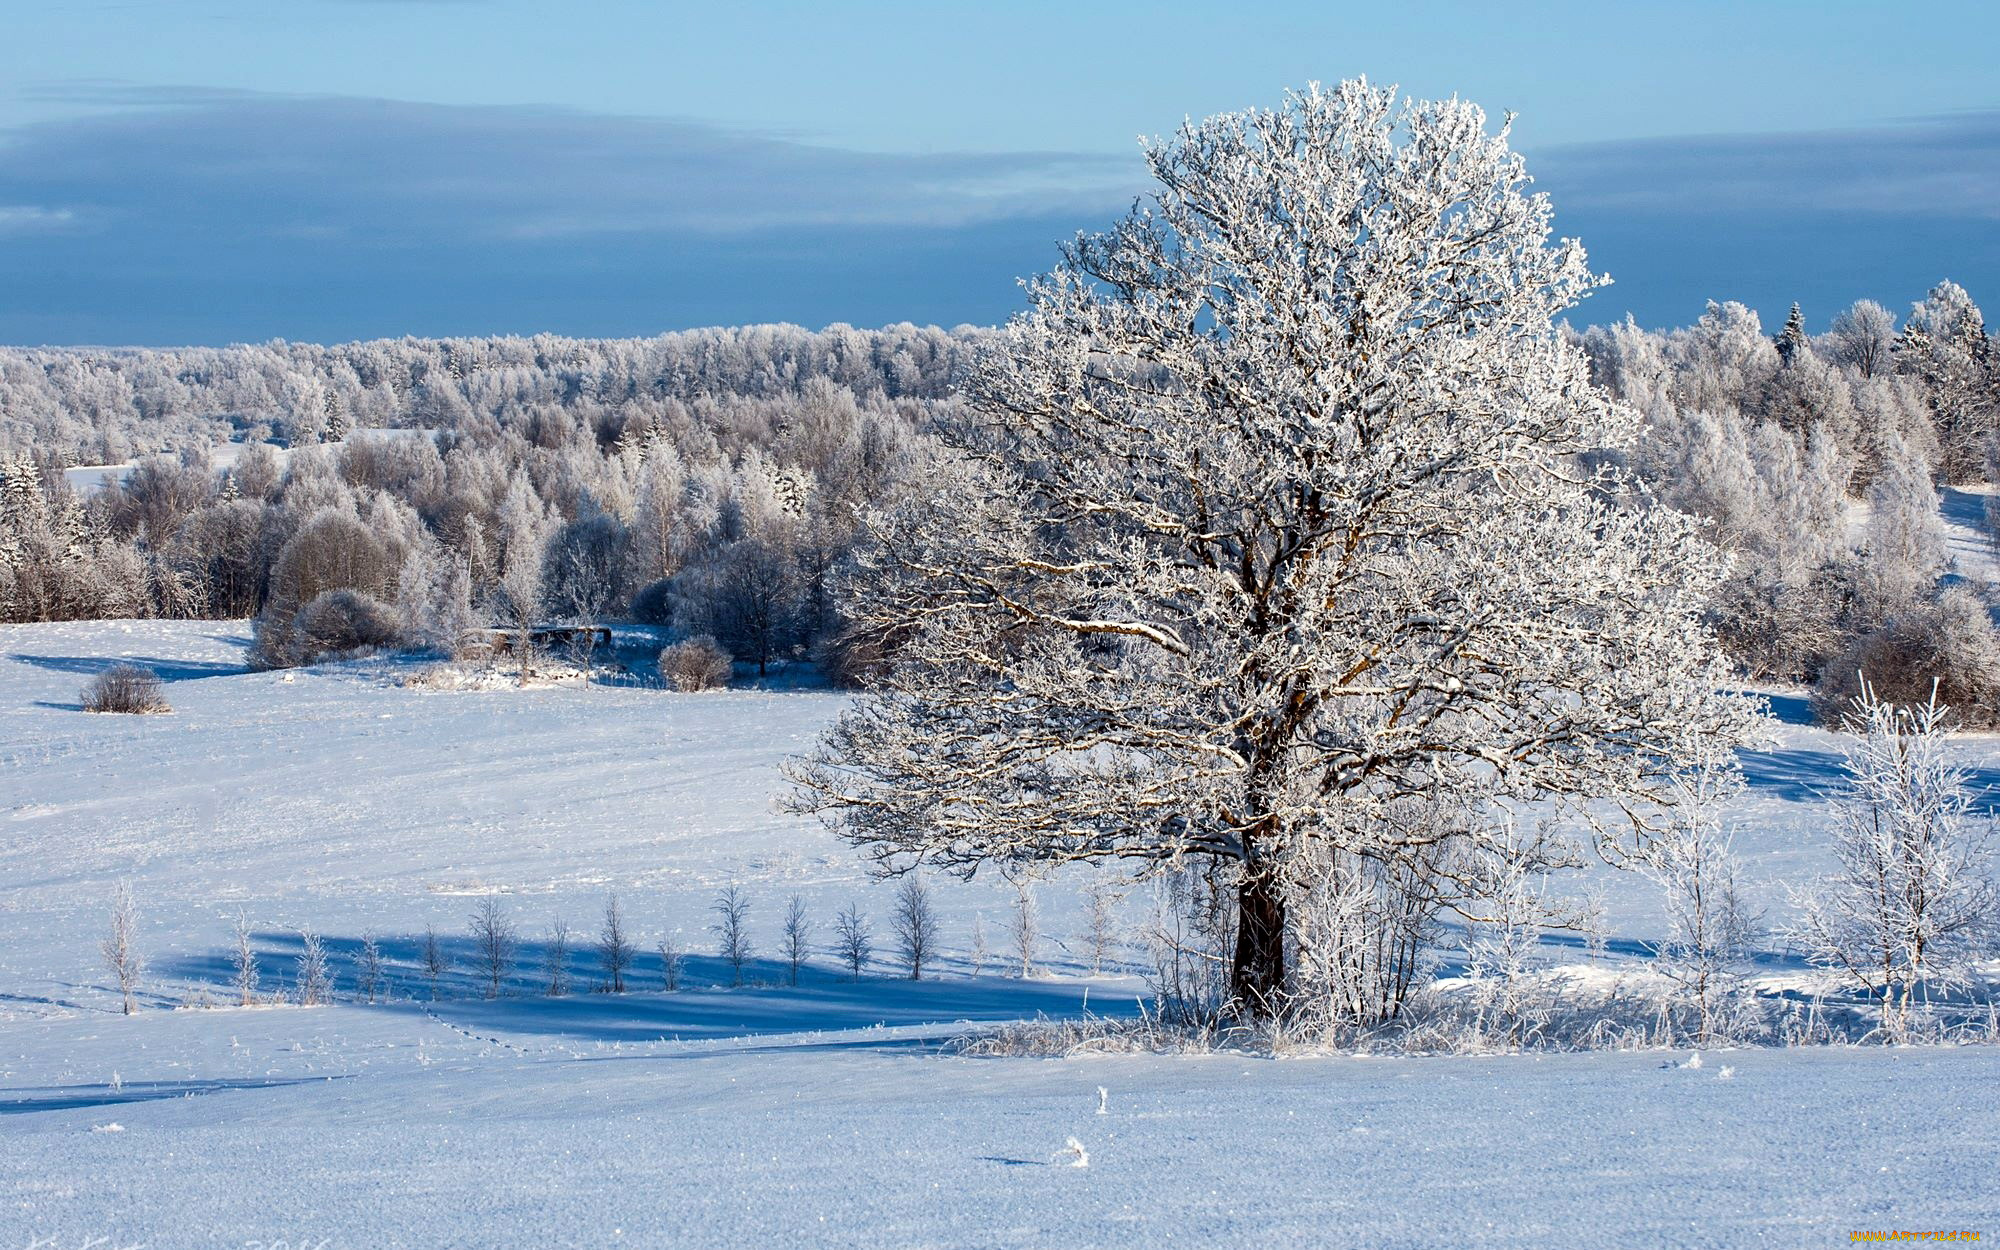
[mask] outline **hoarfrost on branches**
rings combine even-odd
[[[1674,775],[1743,735],[1752,717],[1699,615],[1725,564],[1693,520],[1650,502],[1602,452],[1630,442],[1639,418],[1592,385],[1583,352],[1556,332],[1554,318],[1600,284],[1574,240],[1550,241],[1551,207],[1480,109],[1462,101],[1421,102],[1360,81],[1293,93],[1280,109],[1220,115],[1148,146],[1155,196],[1105,233],[1079,236],[971,374],[966,416],[941,431],[952,450],[928,493],[870,520],[848,606],[857,628],[895,641],[893,667],[792,770],[800,806],[829,815],[887,871],[1128,858],[1155,870],[1197,856],[1239,866],[1233,994],[1240,1007],[1263,1011],[1287,990],[1287,865],[1326,846],[1395,865],[1418,853],[1383,817],[1403,801],[1610,800],[1631,819],[1597,827],[1606,853],[1630,853],[1672,801]]]

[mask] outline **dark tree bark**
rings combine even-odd
[[[1239,919],[1231,978],[1232,1009],[1242,1017],[1273,1015],[1285,985],[1285,907],[1281,889],[1270,871],[1250,871],[1245,874],[1238,891]]]

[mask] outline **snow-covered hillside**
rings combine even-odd
[[[1421,1060],[1102,1056],[1055,1061],[941,1056],[935,1044],[972,1022],[1136,1009],[1138,949],[1126,945],[1110,975],[1084,976],[1077,879],[1043,887],[1045,975],[1028,981],[968,967],[975,915],[997,949],[1009,887],[939,881],[944,975],[914,985],[885,965],[856,985],[822,952],[793,990],[775,957],[782,909],[796,891],[826,939],[836,909],[855,901],[883,928],[890,896],[835,837],[774,807],[779,761],[809,741],[841,696],[798,690],[679,695],[607,686],[438,693],[398,685],[409,667],[381,661],[268,674],[246,670],[242,624],[113,622],[0,628],[0,1203],[0,1243],[176,1245],[483,1245],[480,1227],[509,1227],[520,1245],[1295,1244],[1540,1246],[1822,1244],[1864,1227],[1978,1227],[2000,1208],[2000,1131],[1985,1112],[2000,1063],[1991,1048],[1737,1052],[1688,1070],[1657,1053]],[[1838,767],[1834,737],[1805,725],[1802,699],[1777,693],[1778,742],[1746,760],[1752,787],[1731,813],[1756,902],[1781,919],[1781,883],[1824,866],[1822,791]],[[253,926],[268,988],[288,985],[302,927],[327,939],[344,1000],[362,936],[378,937],[390,958],[393,1002],[312,1007],[227,1007],[229,927],[239,913]],[[631,995],[538,995],[548,925],[563,920],[589,940],[609,892],[618,891],[642,952]],[[96,949],[118,881],[131,881],[150,967],[138,1016],[122,1018]],[[78,687],[117,658],[146,662],[166,679],[171,716],[114,718],[80,712]],[[498,897],[525,938],[507,996],[487,1002],[474,987],[467,916]],[[1616,962],[1659,935],[1658,904],[1643,880],[1601,869],[1568,884],[1605,894]],[[752,986],[732,990],[708,930],[714,892],[730,884],[751,897]],[[457,967],[432,1006],[416,963],[426,925],[444,935]],[[695,952],[682,992],[660,993],[656,940],[671,933]],[[1957,742],[1983,784],[2000,783],[1994,739]],[[1086,1169],[1056,1157],[1072,1136],[1090,1153]]]

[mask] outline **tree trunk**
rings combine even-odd
[[[1232,1011],[1242,1016],[1274,1015],[1285,985],[1285,909],[1281,891],[1271,872],[1248,871],[1239,886],[1239,920],[1231,980]]]

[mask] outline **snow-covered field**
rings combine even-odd
[[[942,881],[944,975],[914,985],[886,968],[852,985],[823,953],[793,990],[775,958],[781,911],[796,891],[826,937],[836,909],[855,901],[883,927],[890,894],[824,829],[776,811],[777,765],[835,711],[839,696],[791,689],[684,695],[600,686],[443,693],[397,685],[406,668],[380,661],[273,675],[245,671],[241,623],[113,623],[0,627],[0,1245],[775,1245],[1323,1244],[1364,1246],[1809,1245],[1844,1243],[1851,1228],[1971,1228],[2000,1236],[2000,1053],[1991,1048],[1734,1052],[1685,1069],[1659,1053],[1441,1059],[1102,1056],[1051,1061],[945,1056],[935,1044],[973,1021],[1134,1009],[1136,949],[1110,975],[1085,976],[1076,880],[1043,888],[1045,975],[1027,981],[967,966],[975,915],[997,948],[1011,888]],[[1746,760],[1752,786],[1732,815],[1753,892],[1771,920],[1783,919],[1782,883],[1825,866],[1821,791],[1838,767],[1835,738],[1805,725],[1802,699],[1779,693],[1780,741]],[[230,922],[241,913],[255,928],[268,989],[288,984],[302,926],[326,937],[344,996],[362,935],[376,935],[392,960],[393,1003],[310,1007],[225,1007]],[[546,927],[558,919],[589,936],[614,889],[645,953],[631,995],[539,996]],[[131,881],[151,968],[137,1018],[121,1017],[96,950],[117,881]],[[121,657],[148,663],[166,677],[171,716],[101,718],[78,710],[78,687]],[[489,1003],[473,987],[467,916],[497,895],[527,939],[507,996]],[[1574,884],[1604,892],[1619,958],[1637,959],[1660,924],[1647,884],[1607,869]],[[753,986],[731,990],[707,929],[714,892],[733,883],[752,898]],[[414,964],[426,925],[446,936],[459,967],[433,1007]],[[660,993],[656,940],[670,932],[696,951],[683,992]],[[1957,744],[1984,784],[2000,783],[2000,743],[1972,737]],[[1072,1136],[1090,1153],[1083,1169],[1058,1156]]]

